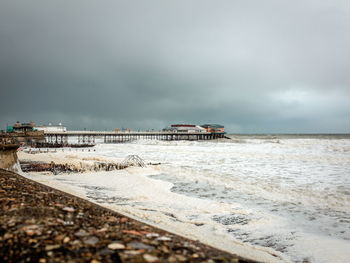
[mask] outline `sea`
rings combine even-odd
[[[88,199],[116,210],[147,223],[159,226],[173,232],[182,234],[228,251],[236,252],[234,244],[239,244],[269,253],[282,261],[301,262],[350,262],[350,135],[228,135],[229,139],[209,141],[171,141],[139,140],[121,144],[109,144],[97,143],[92,154],[107,157],[124,158],[129,155],[137,155],[147,163],[160,164],[142,173],[137,170],[128,173],[114,172],[100,172],[84,174],[61,174],[53,176],[47,176],[46,181],[56,182],[78,192]]]

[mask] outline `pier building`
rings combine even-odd
[[[47,125],[35,126],[34,129],[39,131],[50,132],[50,131],[53,132],[65,132],[67,130],[65,126],[62,125],[62,123],[60,123],[57,125],[52,125],[50,122],[49,125]]]
[[[172,124],[171,126],[164,129],[162,130],[164,131],[181,132],[189,133],[194,132],[206,132],[206,130],[200,126],[192,124]]]
[[[203,127],[207,132],[212,133],[225,133],[225,130],[223,125],[215,124],[205,124],[200,126]]]

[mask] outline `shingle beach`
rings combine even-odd
[[[0,170],[0,200],[1,205],[0,218],[1,223],[0,232],[0,262],[89,262],[93,263],[104,262],[242,262],[253,262],[197,242],[164,231],[137,221],[82,199],[30,180],[12,172]]]

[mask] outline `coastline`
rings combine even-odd
[[[171,222],[166,222],[160,218],[155,219],[152,209],[148,212],[147,209],[140,210],[134,209],[130,210],[121,205],[111,203],[107,204],[87,197],[84,193],[77,191],[69,185],[60,183],[60,181],[51,181],[53,175],[48,176],[49,172],[44,173],[29,173],[24,176],[41,183],[89,201],[97,205],[102,206],[132,218],[142,223],[148,224],[153,226],[193,240],[199,240],[210,246],[226,251],[229,253],[234,253],[251,260],[256,260],[260,262],[289,262],[280,253],[268,248],[253,247],[233,240],[224,240],[220,234],[203,239],[202,228],[197,226],[189,227],[181,221]],[[34,161],[45,160],[45,162],[55,161],[57,163],[65,163],[70,160],[75,165],[81,165],[81,161],[87,161],[96,160],[103,161],[104,157],[91,156],[95,153],[87,153],[76,155],[72,159],[68,152],[68,158],[65,158],[66,153],[61,152],[55,153],[49,155],[45,154],[26,154],[20,151],[19,155],[21,160],[25,159]],[[127,180],[134,176],[140,176],[136,179],[140,185],[142,192],[143,184],[151,183],[153,189],[157,192],[156,184],[161,181],[148,178],[145,176],[156,172],[157,167],[150,167],[142,168],[132,167],[124,170],[108,172],[97,172],[100,174],[105,174],[106,178],[112,178],[117,175],[119,181],[123,178]],[[73,174],[68,175],[63,173],[59,175],[68,179],[77,176],[77,178],[89,176],[93,177],[96,172],[88,170],[83,173]],[[186,202],[186,198],[182,200],[182,195],[175,198]],[[137,190],[134,189],[130,191],[140,192],[140,188]],[[111,161],[108,157],[106,160]],[[171,187],[169,184],[169,191]],[[116,158],[114,161],[118,161]]]

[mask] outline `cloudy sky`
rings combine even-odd
[[[180,0],[132,0],[116,1],[100,0],[38,1],[0,0],[0,85],[1,89],[0,118],[1,130],[9,123],[32,120],[40,124],[61,122],[70,129],[87,129],[110,130],[120,126],[136,129],[160,129],[172,123],[219,123],[225,125],[229,132],[252,133],[334,132],[345,133],[350,132],[350,2],[346,0]]]

